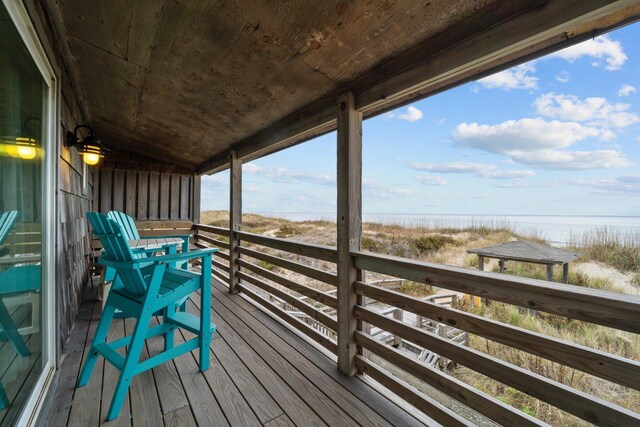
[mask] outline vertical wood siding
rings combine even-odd
[[[194,176],[190,174],[160,171],[156,170],[139,170],[135,168],[119,168],[103,167],[94,176],[94,187],[97,193],[95,210],[105,213],[111,210],[123,211],[137,220],[192,220],[194,209],[193,204]],[[162,170],[161,165],[156,168]]]

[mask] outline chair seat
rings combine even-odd
[[[157,298],[160,299],[172,299],[181,298],[181,294],[187,295],[197,289],[200,276],[199,274],[187,270],[168,267],[165,272],[161,283]],[[112,291],[137,302],[141,303],[145,296],[134,294],[122,287],[123,288],[112,289]],[[148,266],[141,269],[141,272],[144,278],[152,274],[153,266]]]

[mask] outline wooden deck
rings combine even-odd
[[[136,377],[133,382],[119,418],[109,423],[104,422],[117,377],[117,370],[101,358],[88,385],[78,389],[74,387],[87,347],[97,325],[101,304],[94,302],[95,290],[87,291],[78,320],[63,353],[59,382],[50,411],[42,425],[55,426],[96,426],[100,425],[147,426],[304,426],[405,426],[424,425],[425,418],[416,419],[361,379],[346,377],[338,372],[334,361],[240,296],[227,293],[223,284],[213,281],[212,320],[218,328],[211,345],[212,367],[204,374],[198,373],[195,354],[190,353]],[[116,321],[110,330],[111,339],[115,339],[132,330],[133,324],[133,319]],[[161,338],[147,340],[146,354],[155,354],[163,348]],[[197,312],[198,308],[193,302],[188,311]],[[176,342],[189,336],[177,334]]]

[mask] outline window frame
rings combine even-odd
[[[45,140],[42,145],[44,155],[42,175],[42,243],[41,308],[43,348],[42,352],[43,364],[42,371],[22,410],[16,426],[26,426],[35,424],[56,371],[56,338],[55,327],[58,323],[55,307],[56,256],[55,252],[57,207],[57,191],[58,177],[57,160],[59,156],[58,132],[59,114],[59,87],[56,75],[43,46],[37,36],[35,28],[23,3],[18,0],[2,0],[9,15],[42,77],[46,88],[44,114],[46,118]]]

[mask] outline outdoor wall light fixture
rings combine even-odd
[[[92,127],[86,125],[77,125],[72,133],[68,130],[66,140],[66,147],[75,147],[82,156],[85,163],[89,165],[96,165],[102,157],[111,150],[104,146],[103,146],[99,138],[94,136]],[[90,135],[88,136],[82,141],[78,138],[78,131],[83,128],[90,130]]]

